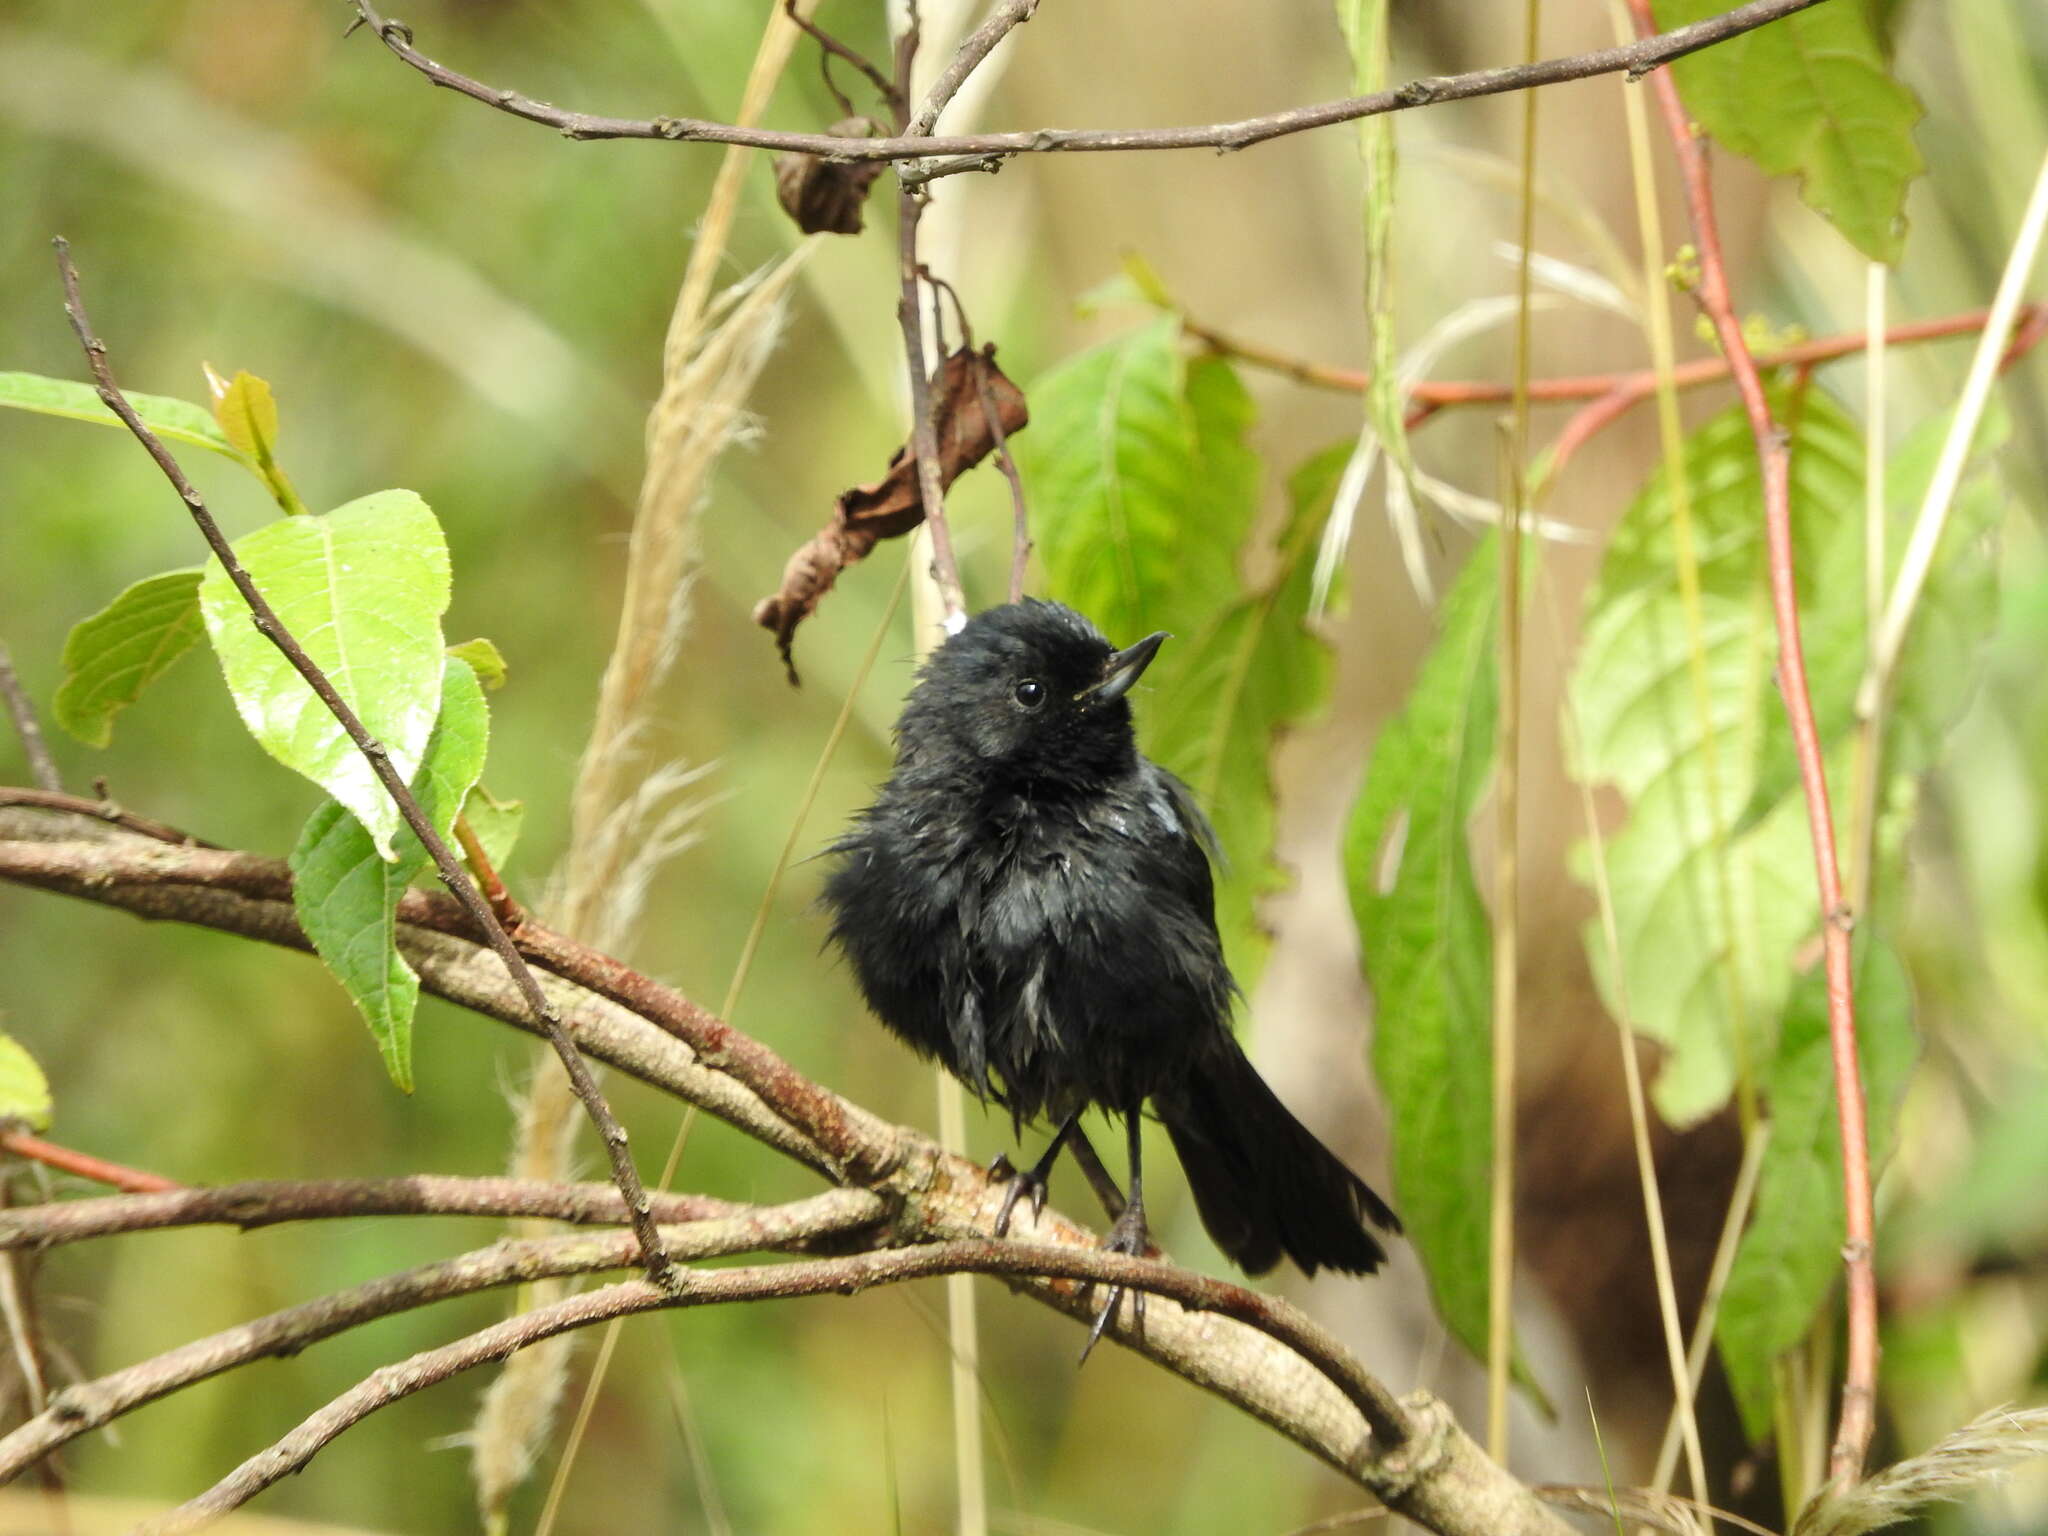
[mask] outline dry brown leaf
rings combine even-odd
[[[800,682],[790,653],[796,627],[812,614],[844,568],[866,557],[879,540],[909,534],[924,518],[915,457],[907,444],[895,452],[886,474],[878,481],[849,489],[838,498],[832,520],[788,559],[779,591],[756,605],[753,620],[774,633],[792,685]],[[1006,439],[1029,423],[1024,394],[995,366],[993,344],[977,352],[962,348],[947,357],[931,387],[943,488],[988,455],[995,439],[981,405],[980,390],[985,383]]]

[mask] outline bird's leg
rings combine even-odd
[[[1105,1214],[1113,1222],[1122,1216],[1127,1206],[1126,1197],[1110,1175],[1083,1128],[1076,1122],[1068,1138],[1069,1149],[1073,1160],[1081,1170],[1103,1207]]]
[[[1015,1206],[1026,1194],[1030,1198],[1034,1219],[1042,1214],[1047,1198],[1049,1177],[1063,1146],[1072,1138],[1081,1135],[1078,1124],[1080,1112],[1076,1111],[1061,1122],[1044,1154],[1031,1168],[1019,1173],[1006,1155],[999,1155],[989,1169],[991,1177],[1010,1181],[998,1213],[993,1232],[998,1237],[1006,1237]]]
[[[1141,1117],[1135,1109],[1128,1117],[1127,1130],[1130,1173],[1128,1201],[1115,1219],[1103,1245],[1106,1251],[1143,1257],[1151,1248],[1142,1197],[1141,1148]],[[1080,1358],[1082,1365],[1116,1315],[1127,1289],[1120,1285],[1113,1288],[1092,1327]],[[1132,1296],[1133,1324],[1139,1332],[1143,1331],[1146,1298],[1143,1292],[1133,1292]]]

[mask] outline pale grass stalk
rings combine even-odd
[[[1674,553],[1687,639],[1687,666],[1700,735],[1710,837],[1714,848],[1727,853],[1727,825],[1705,657],[1704,624],[1690,490],[1684,469],[1684,437],[1675,382],[1675,338],[1664,266],[1664,242],[1643,92],[1626,87],[1622,90],[1644,272],[1643,286],[1652,364],[1658,375],[1656,402],[1663,465],[1672,511]],[[1737,1109],[1746,1135],[1758,1118],[1745,993],[1740,965],[1735,898],[1726,856],[1709,860],[1727,942],[1727,962],[1720,967],[1735,1059]],[[1618,40],[1635,38],[1627,12],[1618,3],[1609,7]]]
[[[1522,540],[1525,507],[1535,254],[1537,92],[1523,96],[1519,199],[1519,258],[1512,408],[1500,436],[1502,514],[1500,528],[1499,715],[1497,739],[1492,1016],[1492,1163],[1489,1212],[1488,1449],[1503,1466],[1509,1458],[1509,1396],[1512,1389],[1515,1166],[1519,927],[1519,833],[1523,631]],[[1535,60],[1540,36],[1541,0],[1525,0],[1525,56]]]
[[[948,1344],[959,1536],[987,1536],[988,1510],[980,1417],[978,1301],[971,1275],[957,1274],[946,1277]],[[920,665],[945,637],[943,599],[931,568],[931,545],[927,528],[920,525],[910,536],[908,558],[915,654]],[[960,1082],[942,1067],[934,1068],[940,1143],[950,1152],[966,1154],[965,1092]]]
[[[1668,1419],[1650,1486],[1659,1493],[1668,1489],[1675,1470],[1682,1432],[1693,1419],[1693,1403],[1705,1373],[1720,1304],[1755,1195],[1770,1134],[1769,1122],[1760,1122],[1746,1137],[1742,1160],[1710,1268],[1710,1272],[1685,1359],[1685,1387]],[[1696,1442],[1696,1425],[1690,1432]]]
[[[1859,719],[1881,718],[1883,697],[1931,568],[2027,282],[2048,229],[2048,154],[2044,154],[2029,202],[2017,232],[1966,378],[1956,411],[1901,560],[1900,571],[1888,598],[1857,701]]]
[[[1674,1449],[1682,1436],[1694,1496],[1703,1500],[1710,1497],[1693,1403],[1698,1379],[1687,1359],[1669,1251],[1668,1234],[1650,1140],[1646,1096],[1635,1045],[1625,966],[1602,830],[1590,787],[1583,775],[1574,775],[1588,840],[1591,878],[1596,897],[1601,933],[1615,989],[1614,1021],[1631,1126],[1633,1150],[1649,1236],[1658,1309],[1674,1393],[1674,1404],[1667,1439]],[[1568,759],[1583,762],[1577,716],[1568,691],[1560,709],[1560,724]],[[1541,565],[1554,641],[1564,651],[1564,631],[1555,589],[1547,562]],[[1731,1260],[1747,1199],[1736,1201],[1723,1237]],[[1654,1485],[1658,1494],[1668,1489],[1670,1473],[1660,1457],[1660,1475]],[[1711,1338],[1710,1307],[1703,1309],[1701,1338]]]

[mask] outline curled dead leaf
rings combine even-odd
[[[818,156],[792,153],[777,157],[774,166],[778,202],[804,233],[853,234],[862,232],[864,204],[872,184],[886,168],[884,161],[836,162]],[[880,129],[872,119],[853,117],[836,122],[826,130],[831,135],[849,138],[870,137]]]
[[[875,482],[849,489],[838,498],[832,520],[788,559],[779,591],[755,605],[754,622],[773,632],[793,686],[799,682],[791,651],[795,629],[813,613],[842,570],[867,556],[879,540],[906,535],[924,519],[915,456],[907,444],[895,451],[885,475]],[[996,441],[981,402],[985,387],[1005,439],[1028,425],[1028,409],[1022,392],[995,366],[993,344],[978,351],[961,348],[948,356],[931,384],[942,488],[990,453]]]

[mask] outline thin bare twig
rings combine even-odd
[[[104,1376],[55,1392],[47,1408],[0,1439],[0,1482],[6,1481],[68,1442],[161,1397],[254,1361],[297,1353],[312,1344],[383,1317],[486,1290],[545,1277],[580,1275],[625,1268],[643,1262],[637,1240],[627,1231],[500,1241],[472,1252],[404,1270],[239,1324]],[[731,1207],[729,1213],[663,1229],[665,1240],[680,1257],[695,1261],[759,1250],[795,1247],[849,1233],[874,1222],[883,1203],[867,1192],[840,1189],[778,1207]]]
[[[908,128],[910,136],[930,135],[939,117],[972,73],[1013,28],[1030,20],[1037,7],[1038,0],[1000,0],[992,12],[976,30],[963,39],[955,54],[933,84]]]
[[[1807,809],[1818,887],[1830,1040],[1840,1130],[1846,1237],[1843,1254],[1847,1277],[1847,1350],[1839,1425],[1830,1460],[1830,1482],[1844,1492],[1859,1479],[1873,1430],[1878,1356],[1878,1300],[1873,1256],[1874,1218],[1864,1092],[1855,1030],[1851,944],[1825,768],[1803,656],[1791,523],[1790,438],[1776,421],[1732,300],[1718,229],[1704,144],[1686,113],[1667,69],[1651,77],[1678,158],[1700,263],[1699,301],[1717,333],[1750,422],[1760,462],[1773,610],[1779,645],[1777,676],[1793,737]],[[1655,28],[1648,0],[1628,0],[1639,31]]]
[[[894,83],[867,58],[800,12],[795,0],[784,0],[784,11],[788,18],[817,42],[827,58],[838,57],[854,66],[877,89],[894,122],[901,123],[908,110],[907,101]],[[849,116],[855,115],[852,105],[833,84],[828,72],[826,81]]]
[[[1194,1310],[1221,1312],[1273,1336],[1324,1371],[1373,1427],[1375,1442],[1363,1459],[1368,1483],[1377,1464],[1399,1456],[1415,1429],[1408,1409],[1357,1368],[1343,1347],[1306,1316],[1235,1285],[1214,1281],[1162,1263],[1106,1252],[974,1239],[844,1257],[769,1266],[690,1271],[673,1294],[636,1280],[612,1285],[528,1313],[376,1371],[203,1494],[140,1530],[155,1534],[192,1530],[218,1517],[306,1464],[322,1447],[369,1414],[450,1377],[565,1331],[637,1312],[740,1301],[855,1293],[874,1286],[955,1273],[1060,1281],[1082,1307],[1087,1284],[1121,1284],[1179,1301]],[[1399,1500],[1399,1478],[1388,1478],[1389,1500]]]
[[[0,702],[4,704],[19,738],[33,778],[42,790],[61,793],[63,781],[41,730],[33,703],[20,681],[5,643],[0,641]]]
[[[0,1132],[0,1151],[134,1194],[145,1194],[181,1189],[177,1182],[156,1174],[132,1168],[44,1140],[25,1131]],[[8,1230],[7,1223],[21,1209],[42,1209],[31,1207],[13,1209],[0,1218],[0,1234]],[[68,1209],[87,1202],[69,1202]]]
[[[181,846],[215,849],[219,846],[173,827],[128,812],[107,798],[95,799],[58,792],[12,786],[0,787],[0,807],[18,806],[35,807],[85,816],[158,840]]]
[[[584,1225],[623,1225],[628,1216],[614,1184],[593,1182],[559,1183],[502,1176],[410,1175],[387,1179],[257,1180],[214,1186],[181,1186],[160,1179],[131,1193],[15,1207],[0,1212],[0,1249],[46,1248],[115,1235],[205,1225],[232,1225],[246,1231],[279,1224],[347,1218],[412,1215],[533,1218]],[[656,1220],[665,1225],[727,1217],[748,1208],[704,1195],[651,1192]]]
[[[995,459],[1010,488],[1013,508],[1013,551],[1008,599],[1014,604],[1023,598],[1029,557],[1034,547],[1029,535],[1028,508],[1021,474],[1008,447],[1007,436],[988,377],[991,365],[989,357],[976,349],[974,332],[958,292],[951,283],[921,266],[919,270],[927,283],[950,298],[961,330],[963,350],[968,354],[978,402],[993,439]]]
[[[912,416],[911,445],[918,476],[919,497],[932,540],[932,562],[949,630],[965,617],[965,600],[950,531],[946,521],[936,426],[924,348],[917,255],[917,229],[921,211],[920,194],[907,188],[898,194],[902,291],[898,307],[909,378]]]
[[[559,1057],[604,1144],[647,1260],[650,1281],[658,1287],[672,1282],[675,1269],[663,1255],[645,1191],[630,1156],[627,1133],[609,1107],[576,1046],[492,910],[393,765],[387,748],[372,737],[354,710],[294,638],[244,568],[204,502],[168,449],[135,411],[112,378],[104,343],[91,330],[66,239],[55,240],[67,314],[92,372],[99,397],[128,427],[177,491],[207,543],[251,611],[255,626],[289,661],[355,744],[432,860],[439,875],[499,957]]]
[[[838,138],[828,134],[779,132],[682,117],[628,119],[561,109],[513,90],[494,87],[438,63],[415,48],[410,28],[382,16],[368,0],[354,0],[358,15],[392,53],[433,83],[514,116],[556,129],[571,140],[636,139],[726,143],[809,154],[835,161],[912,161],[931,158],[934,163],[899,173],[911,181],[998,167],[1007,157],[1034,153],[1147,151],[1175,149],[1241,150],[1271,139],[1385,113],[1614,73],[1636,77],[1670,61],[1805,9],[1820,0],[1753,0],[1724,13],[1633,44],[1520,65],[1414,80],[1385,91],[1228,122],[1152,129],[1054,129],[957,136],[902,135],[867,139]]]

